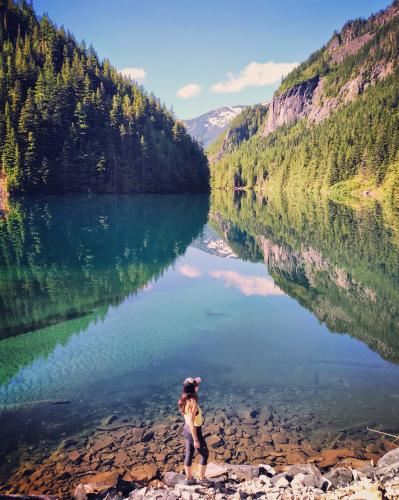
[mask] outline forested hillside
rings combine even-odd
[[[282,189],[288,191],[323,191],[338,196],[353,194],[373,195],[399,202],[399,99],[399,73],[398,66],[399,44],[399,2],[395,1],[390,7],[366,20],[349,21],[339,33],[335,33],[328,43],[286,77],[277,91],[262,123],[255,134],[227,151],[219,147],[212,157],[211,183],[214,188],[229,188]]]
[[[247,140],[252,136],[257,133],[263,122],[268,109],[268,104],[258,104],[260,105],[249,106],[243,109],[232,121],[228,128],[227,132],[221,133],[217,139],[211,144],[207,150],[209,156],[211,160],[220,160],[224,154],[231,152],[243,142]]]
[[[28,1],[0,0],[0,141],[1,175],[9,192],[95,192],[102,193],[202,191],[208,190],[208,168],[207,161],[200,146],[188,136],[183,125],[177,121],[154,96],[146,94],[143,89],[113,68],[108,60],[100,61],[93,48],[76,42],[73,36],[62,28],[58,28],[45,16],[38,20]]]

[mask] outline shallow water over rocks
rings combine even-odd
[[[202,375],[201,405],[206,416],[205,426],[218,426],[223,439],[220,449],[231,453],[223,459],[244,463],[251,459],[262,434],[275,435],[256,452],[260,455],[270,446],[284,464],[287,453],[274,447],[290,445],[289,453],[305,453],[301,446],[306,442],[314,451],[333,447],[354,449],[362,461],[367,446],[378,441],[379,454],[385,447],[367,427],[394,433],[399,431],[397,416],[399,409],[399,326],[399,254],[398,233],[375,206],[359,213],[333,204],[286,205],[277,201],[219,196],[210,200],[201,196],[76,197],[70,199],[28,198],[11,203],[8,219],[0,221],[1,318],[0,323],[0,434],[1,475],[4,481],[15,467],[50,456],[63,440],[72,439],[84,448],[97,432],[102,420],[111,414],[131,427],[148,428],[178,418],[176,406],[181,381],[189,374]],[[273,425],[258,420],[266,407],[273,412]],[[172,460],[180,461],[180,445],[176,442]],[[103,470],[105,461],[99,456],[95,470]],[[244,420],[253,411],[258,423]]]

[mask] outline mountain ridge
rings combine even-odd
[[[201,144],[205,148],[217,138],[221,132],[222,132],[227,128],[229,124],[246,106],[242,105],[237,105],[233,106],[225,106],[209,111],[206,113],[185,121],[184,123],[189,134]]]
[[[399,81],[399,2],[395,0],[390,6],[365,20],[361,19],[347,22],[340,32],[335,32],[327,43],[285,77],[274,95],[266,116],[256,131],[247,139],[227,149],[214,144],[210,146],[211,184],[213,188],[268,189],[282,189],[290,192],[301,191],[324,192],[337,198],[356,197],[366,195],[399,203],[399,168],[397,152],[399,148],[399,125],[395,111],[398,107],[397,96]]]

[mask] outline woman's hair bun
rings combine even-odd
[[[188,394],[192,394],[196,392],[196,383],[189,382],[185,382],[183,385],[183,389],[184,393]]]

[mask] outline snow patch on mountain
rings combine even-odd
[[[198,117],[185,121],[185,125],[188,132],[191,136],[203,145],[203,147],[206,147],[217,138],[219,134],[227,128],[230,123],[246,106],[242,105],[237,105],[235,106],[227,106],[213,110]]]

